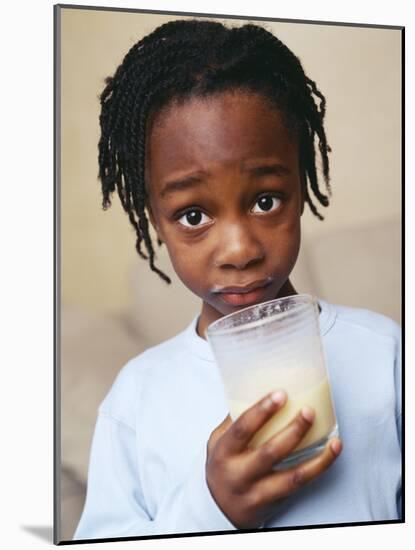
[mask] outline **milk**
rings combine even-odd
[[[257,399],[266,395],[267,391],[258,397],[258,391],[255,392],[255,378],[259,381],[261,388],[268,387],[268,393],[272,389],[281,388],[287,392],[287,399],[285,404],[256,434],[250,442],[250,446],[256,448],[286,426],[298,413],[304,406],[312,407],[315,412],[315,419],[310,429],[295,450],[296,451],[306,448],[327,436],[337,424],[331,398],[329,384],[326,376],[304,390],[292,389],[292,391],[280,384],[264,384],[264,378],[256,375],[250,383],[250,394],[255,393],[257,398],[252,402],[241,400],[230,399],[229,402],[231,418],[235,420],[243,412],[255,403]],[[298,371],[298,375],[306,375],[306,372]],[[299,381],[297,377],[297,387]]]

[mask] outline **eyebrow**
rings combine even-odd
[[[271,175],[275,175],[280,176],[287,175],[291,173],[289,169],[285,166],[278,163],[271,164],[265,164],[257,166],[249,167],[242,169],[248,172],[255,176]]]
[[[205,183],[205,179],[209,176],[209,173],[204,171],[200,171],[184,177],[166,182],[160,193],[160,197],[163,198],[167,195],[179,191],[197,187]],[[273,175],[280,176],[290,174],[290,170],[286,167],[278,163],[271,164],[266,164],[250,167],[242,167],[241,172],[247,172],[254,176]]]
[[[205,178],[208,174],[205,172],[198,172],[178,179],[167,181],[160,193],[161,198],[176,191],[184,190],[195,187],[199,186],[205,182]]]

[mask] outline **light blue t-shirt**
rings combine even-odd
[[[207,486],[205,476],[206,444],[211,433],[228,413],[222,381],[208,342],[197,335],[195,318],[185,330],[175,337],[146,351],[126,364],[100,406],[91,451],[86,502],[74,539],[79,540],[101,538],[232,530],[236,529],[216,504]],[[326,472],[277,505],[274,514],[263,526],[271,528],[388,520],[400,518],[401,456],[400,442],[401,418],[400,328],[393,320],[366,310],[331,305],[320,299],[320,327],[343,450],[340,456]]]

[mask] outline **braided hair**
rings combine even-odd
[[[206,96],[228,90],[237,90],[259,93],[280,110],[287,128],[294,132],[298,142],[304,197],[314,215],[323,220],[316,207],[312,196],[324,207],[328,206],[330,197],[328,146],[323,124],[325,114],[326,100],[313,81],[306,76],[299,60],[279,39],[262,27],[252,24],[229,28],[218,22],[207,20],[175,20],[162,25],[131,47],[113,76],[105,78],[106,85],[100,96],[101,109],[100,120],[101,134],[99,142],[99,177],[102,187],[103,200],[102,205],[105,211],[111,204],[111,195],[116,189],[122,205],[136,233],[136,250],[141,257],[149,260],[150,268],[169,284],[171,280],[153,264],[155,255],[146,212],[145,157],[146,135],[149,117],[174,100],[184,100],[192,96]],[[315,141],[319,148],[326,195],[320,190],[317,175]]]

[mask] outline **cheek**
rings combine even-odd
[[[299,249],[300,249],[301,237],[301,228],[300,219],[298,219],[294,225],[293,232],[293,243],[292,245],[296,255],[298,255]]]
[[[301,232],[300,215],[294,219],[285,221],[284,223],[279,224],[272,229],[264,238],[266,238],[269,244],[275,243],[277,245],[276,249],[280,248],[284,250],[286,254],[290,255],[290,252],[298,251],[301,238]]]
[[[293,259],[293,263],[295,263],[297,259],[299,253],[301,241],[301,229],[300,220],[298,220],[295,224],[293,231],[292,243],[291,246]]]
[[[202,260],[203,256],[202,247],[194,246],[190,246],[173,242],[167,238],[164,242],[168,252],[170,260],[176,274],[184,285],[191,290],[196,289],[202,286],[204,279],[203,274],[204,270],[202,266]]]
[[[297,261],[299,254],[301,241],[300,236],[300,231],[298,231],[298,237],[292,249],[292,254],[290,266],[289,270],[290,274],[293,269]]]
[[[281,270],[285,271],[288,276],[297,261],[300,248],[301,238],[301,228],[299,220],[296,220],[282,227],[279,227],[277,231],[277,237],[269,243],[269,252],[274,264],[280,266]]]

